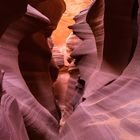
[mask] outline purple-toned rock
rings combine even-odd
[[[69,70],[70,74],[70,78],[68,82],[68,86],[66,94],[66,106],[62,120],[64,122],[71,114],[74,110],[74,109],[79,102],[79,101],[83,94],[84,88],[80,89],[80,90],[76,88],[76,84],[77,86],[79,84],[78,79],[80,74],[80,79],[87,82],[91,74],[96,70],[97,64],[97,51],[95,38],[92,31],[90,27],[86,21],[86,17],[88,13],[89,7],[88,8],[82,11],[77,15],[74,18],[75,24],[74,24],[68,27],[73,30],[72,31],[72,32],[67,39],[66,44],[68,50],[68,54],[70,55],[68,58],[69,63],[70,61]],[[71,62],[70,60],[71,58]]]
[[[120,1],[110,1],[106,0],[105,3],[104,25],[105,34],[104,43],[103,58],[101,62],[101,66],[99,68],[96,72],[92,74],[89,80],[85,89],[85,94],[84,96],[86,97],[92,94],[92,91],[95,91],[100,88],[106,85],[106,84],[110,84],[113,81],[119,76],[130,61],[136,46],[137,34],[137,25],[136,21],[137,15],[137,3],[135,7],[134,5],[134,1],[128,0],[122,2]],[[94,34],[95,31],[94,20],[94,14],[92,15],[98,6],[96,6],[101,4],[97,4],[103,0],[100,0],[95,2],[95,4],[91,8],[87,17],[87,20]],[[116,7],[120,7],[119,9]],[[97,50],[98,52],[98,47]]]
[[[18,104],[15,98],[14,98],[10,95],[6,93],[5,93],[0,100],[0,127],[1,125],[0,130],[0,139],[3,140],[29,140],[25,127],[22,115],[20,110],[18,106]]]
[[[59,126],[57,121],[46,108],[43,107],[34,97],[24,81],[19,69],[18,54],[19,56],[18,47],[18,46],[21,40],[26,36],[30,34],[39,30],[40,29],[39,25],[48,25],[49,20],[48,19],[48,18],[43,15],[35,9],[32,7],[28,6],[28,10],[26,15],[20,19],[10,24],[0,39],[0,68],[4,70],[5,71],[5,75],[3,81],[3,89],[7,91],[8,94],[13,96],[17,101],[19,105],[20,110],[23,116],[25,125],[30,139],[37,140],[41,139],[42,140],[47,140],[55,138],[58,133],[58,130]],[[30,54],[32,51],[32,57],[27,61],[33,60],[30,62],[32,62],[28,70],[32,70],[32,67],[34,71],[34,69],[37,64],[41,64],[41,67],[36,67],[37,70],[43,69],[44,71],[44,64],[46,63],[45,59],[44,61],[42,60],[46,58],[48,59],[46,55],[46,49],[48,48],[45,48],[44,43],[42,46],[38,47],[37,46],[40,40],[44,39],[42,34],[37,33],[30,39],[34,39],[35,36],[39,34],[39,38],[36,40],[34,48],[30,45],[30,53],[26,53],[25,60],[27,60],[31,54]],[[40,86],[45,86],[40,89],[40,90],[43,94],[44,87],[46,91],[46,88],[47,84],[45,84],[47,75],[41,71],[41,73],[36,73],[36,71],[30,75],[33,79],[30,80],[35,80],[38,85],[34,85],[35,89],[35,90]],[[50,101],[51,102],[47,103],[45,99],[44,100],[43,104],[49,104],[50,105],[53,97],[49,94],[48,94]],[[55,104],[54,106],[54,101],[53,101],[51,110],[52,109],[53,111]],[[27,71],[26,70],[27,74],[31,72],[32,71]],[[39,54],[42,53],[42,56]],[[44,95],[45,97],[48,95]],[[24,67],[27,68],[29,67]]]
[[[140,57],[139,52],[140,54],[140,28],[138,31],[138,39],[136,49],[133,57],[131,61],[120,76],[113,82],[95,91],[92,91],[92,94],[86,98],[86,100],[79,105],[75,111],[67,121],[62,130],[59,137],[60,140],[65,140],[69,139],[78,140],[86,140],[84,139],[93,140],[94,137],[97,140],[129,140],[127,139],[134,140],[140,140],[140,127],[139,123],[140,119],[139,120],[140,112],[140,96],[139,92],[140,88],[140,72],[139,74],[140,65],[139,61]],[[138,11],[138,26],[140,21],[140,11]],[[140,0],[139,3],[140,5]],[[135,6],[137,5],[132,5]]]

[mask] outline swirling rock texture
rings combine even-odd
[[[45,0],[37,1],[28,0],[31,5],[28,5],[26,14],[24,14],[26,10],[27,1],[22,1],[20,9],[12,10],[15,12],[9,12],[11,16],[7,16],[6,10],[0,11],[0,17],[2,20],[0,28],[0,70],[0,104],[0,139],[5,140],[94,140],[140,140],[140,96],[139,92],[140,88],[140,63],[139,61],[140,57],[139,53],[140,49],[140,30],[139,26],[140,20],[140,0],[98,0],[92,1],[91,5],[74,17],[75,24],[69,27],[72,29],[72,33],[67,41],[67,45],[69,49],[71,58],[69,60],[71,63],[68,70],[70,72],[68,75],[67,69],[62,69],[67,73],[59,73],[57,82],[58,69],[64,65],[62,60],[63,56],[55,47],[53,49],[53,44],[50,39],[53,31],[56,27],[65,9],[65,5],[63,1],[54,0],[50,1]],[[57,91],[65,94],[67,98],[64,104],[68,101],[71,105],[67,107],[69,113],[66,117],[65,123],[59,131],[59,110],[55,104],[53,93]],[[55,80],[57,84],[56,88],[52,87]],[[52,55],[52,49],[57,52]],[[8,17],[4,20],[3,16]],[[74,98],[69,102],[71,97]],[[70,96],[73,94],[77,96]],[[70,76],[69,81],[67,80]]]
[[[137,7],[133,8],[134,2],[132,1],[127,1],[122,3],[118,1],[114,3],[111,3],[111,1],[105,1],[105,8],[104,23],[105,33],[103,55],[103,60],[101,61],[101,65],[97,71],[98,72],[93,73],[91,77],[87,83],[85,97],[93,93],[91,91],[95,91],[100,88],[116,79],[122,72],[129,62],[133,54],[135,46],[136,46],[137,31],[136,18],[137,16],[135,11],[137,11]],[[97,1],[89,11],[87,18],[87,21],[91,27],[93,33],[96,32],[95,27],[96,21],[94,24],[94,14],[92,17],[92,13],[96,8],[97,7],[98,9],[98,4],[100,7],[99,1]],[[114,6],[121,7],[118,9],[113,7],[116,7]],[[125,8],[126,10],[123,9]],[[125,54],[123,53],[126,52]]]
[[[95,91],[92,91],[92,94],[86,98],[86,100],[79,105],[75,111],[67,121],[61,131],[59,139],[64,140],[70,139],[77,140],[87,140],[85,139],[92,140],[94,139],[99,140],[136,140],[140,139],[140,127],[139,123],[140,107],[139,83],[139,63],[138,58],[139,60],[140,38],[140,28],[138,31],[138,40],[135,52],[132,59],[123,72],[114,82],[110,83]],[[137,10],[138,5],[137,1],[132,1],[129,6],[124,3],[124,7],[126,6],[132,12],[136,13],[132,10]],[[117,16],[120,20],[124,20],[123,18],[119,18],[119,14],[121,17],[123,10],[119,13],[116,11],[118,7],[115,5],[112,10],[108,16],[116,12]],[[105,10],[109,11],[108,5],[109,6],[113,5],[114,1],[109,1],[105,1]],[[109,24],[105,24],[105,37],[108,28]],[[130,40],[132,40],[132,30],[129,30],[130,32],[127,37],[131,37]],[[138,24],[140,21],[140,13],[138,10]],[[122,1],[115,1],[122,6]],[[111,22],[116,22],[113,15]],[[136,29],[132,27],[134,24],[130,24],[131,29]],[[126,39],[124,35],[123,38],[121,36],[122,41]],[[113,37],[113,31],[112,35],[108,43]],[[122,63],[124,67],[126,63]],[[127,59],[127,64],[128,62],[130,59]],[[121,27],[123,24],[120,23]],[[128,22],[130,20],[125,20]],[[115,33],[114,37],[117,35]],[[111,46],[114,47],[115,44]],[[131,14],[128,15],[131,17]],[[127,13],[125,10],[125,14]],[[116,39],[118,38],[114,38],[114,40]],[[129,50],[129,43],[128,48]],[[105,18],[106,23],[106,17]],[[127,3],[128,5],[128,0]],[[139,3],[140,5],[140,0]],[[121,46],[116,46],[119,47]],[[115,55],[117,54],[112,54]],[[130,54],[130,50],[129,53]]]
[[[50,0],[52,1],[44,0],[29,0],[29,4],[30,4],[35,8],[39,10],[40,12],[50,19],[51,24],[51,28],[53,31],[56,27],[62,15],[66,9],[66,6],[64,0]]]
[[[76,87],[78,83],[78,78],[81,78],[79,79],[81,82],[81,79],[85,81],[87,81],[88,80],[90,75],[96,70],[97,64],[97,50],[96,45],[95,38],[91,29],[89,25],[87,24],[86,19],[89,8],[89,7],[80,12],[79,14],[74,17],[75,24],[74,25],[68,27],[73,31],[69,36],[66,42],[67,47],[70,53],[70,56],[72,60],[70,62],[69,68],[70,74],[70,78],[68,84],[67,92],[66,97],[66,103],[67,101],[66,107],[63,118],[65,120],[73,110],[73,109],[82,95],[82,92],[78,93],[76,89],[78,89]]]
[[[61,20],[56,31],[54,32],[52,38],[53,36],[54,43],[61,51],[64,55],[64,68],[62,68],[59,74],[57,81],[56,81],[54,86],[57,96],[59,102],[62,110],[64,109],[66,104],[69,105],[69,103],[67,103],[71,101],[71,99],[75,93],[75,87],[77,83],[78,77],[78,69],[75,67],[74,60],[71,64],[71,66],[68,66],[67,58],[71,61],[68,57],[67,50],[68,49],[64,47],[65,45],[65,41],[68,35],[70,34],[71,30],[66,27],[74,23],[72,20],[75,15],[79,13],[80,10],[88,6],[90,1],[91,0],[65,0],[66,4],[66,11],[63,15]],[[75,46],[77,45],[78,47],[78,41],[81,40],[77,37],[78,38],[74,38],[74,35],[70,35],[66,42],[66,46],[71,46],[69,45],[70,43],[72,48],[73,44]],[[59,56],[57,56],[57,62],[60,61],[60,63],[62,58],[59,54]],[[72,41],[74,40],[77,41],[77,42]],[[85,59],[87,58],[85,57],[84,57]],[[80,52],[82,51],[77,51]],[[68,67],[68,72],[67,70]],[[68,110],[70,111],[69,108]],[[80,45],[80,42],[79,43]]]
[[[24,17],[13,23],[9,25],[9,26],[6,30],[2,36],[0,40],[1,57],[0,62],[1,68],[5,71],[5,75],[3,81],[3,87],[6,91],[9,94],[15,97],[19,103],[19,107],[21,111],[24,118],[24,121],[26,125],[30,139],[40,139],[38,138],[46,139],[50,139],[56,135],[58,131],[58,123],[55,119],[49,112],[49,111],[41,106],[33,96],[24,81],[20,72],[18,64],[18,45],[19,43],[25,35],[31,32],[35,29],[36,26],[33,26],[32,21],[28,15],[25,15]],[[49,130],[49,127],[53,127],[51,128]]]
[[[54,23],[53,23],[53,19],[49,20],[46,16],[32,7],[28,6],[26,15],[12,23],[8,27],[2,35],[0,41],[0,50],[1,48],[0,55],[1,56],[0,63],[1,69],[5,70],[5,75],[3,81],[3,87],[7,92],[9,94],[15,97],[19,104],[20,111],[21,111],[24,118],[25,125],[28,132],[29,138],[34,140],[45,139],[53,139],[57,135],[59,126],[57,120],[49,113],[51,112],[58,120],[58,117],[51,89],[52,85],[49,70],[49,62],[51,57],[51,53],[47,44],[45,37],[50,36],[52,31],[56,28],[56,24],[60,18],[65,8],[64,3],[61,8],[60,5],[58,10],[62,12],[60,14],[57,10],[56,5],[54,9],[58,12],[59,15],[56,21],[56,18]],[[36,95],[40,98],[36,100],[30,91],[37,93],[38,88],[40,88],[40,95]],[[28,74],[24,77],[27,81],[27,86],[24,81],[20,72],[18,64],[22,66],[21,68],[22,74]],[[48,30],[48,32],[44,29],[42,33],[41,29],[50,26],[51,26]],[[19,59],[19,64],[18,61],[18,46],[19,48],[19,58],[27,58],[25,59]],[[53,29],[51,23],[51,21],[53,24]],[[33,79],[31,82],[29,78]],[[32,61],[29,60],[33,57]],[[49,104],[50,108],[47,106]],[[46,107],[47,109],[43,108]],[[47,92],[48,89],[48,94]]]
[[[15,98],[10,95],[6,93],[5,93],[0,100],[1,104],[0,102],[0,127],[1,125],[0,130],[0,139],[3,140],[29,140],[26,129],[25,128],[25,127],[22,115],[20,110],[18,106],[18,104]]]
[[[41,21],[40,23],[36,21],[36,22],[31,19],[27,19],[29,22],[30,20],[30,25],[27,27],[29,32],[26,34],[24,36],[19,45],[18,44],[19,50],[19,64],[21,72],[28,86],[32,93],[40,103],[52,113],[58,120],[58,115],[56,111],[52,90],[52,82],[50,72],[49,73],[50,68],[51,54],[51,50],[50,50],[47,42],[46,41],[44,34],[40,31],[38,31],[40,27],[48,26],[47,23],[43,25],[42,25]],[[32,30],[30,30],[30,27],[32,27]]]
[[[19,54],[19,61],[20,69],[26,82],[29,87],[31,91],[40,103],[46,108],[55,116],[58,121],[59,119],[59,115],[56,109],[52,90],[52,85],[53,81],[57,78],[58,70],[57,68],[51,60],[51,55],[52,57],[51,51],[49,47],[49,42],[46,41],[46,38],[50,37],[53,31],[57,26],[59,20],[65,10],[65,4],[63,0],[57,1],[56,0],[50,1],[44,0],[46,1],[32,1],[32,0],[28,2],[35,8],[39,11],[45,16],[49,18],[50,22],[50,23],[47,24],[37,23],[34,22],[34,24],[38,24],[37,30],[30,34],[27,34],[24,38],[20,43],[19,48],[20,53]],[[26,59],[21,59],[25,57]],[[38,28],[41,27],[40,29]]]

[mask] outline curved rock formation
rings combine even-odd
[[[90,95],[91,93],[92,95],[92,91],[95,91],[100,88],[107,84],[111,83],[114,80],[120,75],[131,59],[133,53],[135,49],[137,37],[137,25],[136,21],[137,15],[137,4],[134,4],[134,1],[128,0],[130,1],[123,1],[123,4],[120,0],[115,2],[106,0],[108,1],[105,1],[105,7],[104,24],[105,36],[103,54],[103,59],[101,65],[101,66],[97,72],[92,74],[91,79],[87,82],[87,86],[85,92],[85,97]],[[89,16],[88,14],[87,20],[93,31],[94,34],[94,28],[94,16],[92,16],[92,12],[93,14],[95,9],[96,3],[95,1],[95,7],[93,4],[93,8],[89,11]],[[100,0],[96,2],[98,3]],[[121,8],[116,8],[119,7]]]
[[[51,115],[49,111],[39,104],[39,103],[34,97],[31,93],[23,79],[20,72],[18,64],[18,45],[23,38],[27,35],[31,34],[39,30],[40,28],[41,27],[37,25],[48,25],[48,18],[47,18],[40,13],[40,14],[36,11],[39,15],[34,14],[34,11],[32,14],[28,11],[26,15],[20,19],[9,25],[8,27],[0,39],[0,66],[5,72],[5,74],[3,82],[3,87],[7,92],[9,94],[15,97],[19,105],[20,111],[21,111],[24,118],[25,125],[28,132],[29,138],[35,140],[43,139],[45,140],[50,139],[54,139],[58,133],[58,129],[59,127],[58,123],[55,118]],[[33,58],[36,58],[43,57],[46,61],[46,49],[43,45],[39,47],[37,46],[40,40],[40,38],[38,38],[35,43],[36,43],[34,48],[31,46],[30,50],[33,50],[29,53],[33,52],[31,56],[34,56],[34,49],[36,56]],[[45,77],[49,78],[43,73],[43,75],[36,77],[38,86],[41,86],[38,84],[42,84],[42,80]],[[29,67],[34,69],[34,59],[31,60],[33,60],[31,64],[32,67]],[[39,69],[43,68],[44,71],[44,62],[42,66],[43,67],[37,67],[37,69]],[[28,54],[26,51],[26,56],[23,56],[28,58]],[[42,54],[42,56],[40,54],[36,54],[36,51],[37,49],[37,52]],[[43,59],[41,58],[41,65],[42,63]],[[42,36],[41,34],[41,40],[42,38],[43,34]],[[54,102],[51,104],[54,105]],[[30,53],[29,56],[31,55]]]
[[[67,41],[67,46],[70,48],[71,52],[70,56],[74,59],[76,60],[76,66],[79,70],[79,73],[82,79],[84,79],[86,82],[88,79],[90,74],[91,75],[93,73],[97,66],[97,53],[95,37],[89,25],[87,24],[86,19],[89,10],[89,6],[87,9],[85,9],[79,13],[79,14],[74,17],[75,24],[71,26],[68,27],[73,30],[73,35],[70,36]],[[77,36],[74,36],[75,35]]]
[[[1,125],[0,130],[0,139],[3,140],[29,140],[25,127],[22,115],[18,106],[18,104],[15,98],[14,98],[8,94],[6,93],[7,94],[3,95],[0,101],[0,127]]]
[[[80,89],[80,95],[76,89],[76,85],[79,84],[78,81],[78,75],[80,75],[80,79],[83,79],[84,81],[88,81],[89,78],[92,73],[96,70],[97,64],[97,54],[95,38],[91,29],[89,25],[87,24],[86,19],[87,14],[89,9],[89,7],[86,9],[85,9],[79,13],[79,14],[74,17],[75,24],[74,24],[71,26],[69,26],[73,33],[71,33],[66,42],[67,44],[67,48],[69,49],[70,53],[70,57],[73,59],[70,65],[69,66],[72,72],[71,71],[70,76],[71,76],[68,83],[67,96],[66,94],[67,105],[65,113],[64,112],[64,118],[66,118],[65,116],[69,116],[67,115],[72,113],[67,113],[73,111],[73,106],[75,109],[75,105],[78,104],[80,97],[82,97],[83,92],[81,92],[84,88]],[[71,64],[75,63],[74,64],[74,65]]]
[[[33,32],[26,34],[22,40],[19,45],[19,63],[21,72],[29,88],[38,101],[54,115],[57,120],[59,120],[60,116],[57,111],[55,105],[55,100],[53,95],[52,88],[53,81],[55,81],[57,77],[58,73],[58,69],[54,63],[51,59],[52,56],[49,43],[47,39],[47,38],[51,36],[52,31],[56,28],[61,16],[65,9],[65,5],[63,0],[59,1],[29,1],[41,14],[48,18],[49,18],[49,22],[44,23],[40,21],[32,21],[32,26],[36,26]],[[27,59],[22,59],[25,58]]]
[[[51,28],[53,31],[56,27],[62,15],[66,9],[66,6],[64,0],[50,0],[52,1],[44,0],[29,0],[29,4],[30,4],[35,8],[38,10],[44,15],[50,19],[51,23]]]
[[[134,140],[132,139],[139,140],[140,138],[140,128],[139,124],[140,118],[139,120],[140,110],[140,96],[139,92],[140,88],[140,79],[139,81],[140,72],[139,74],[140,65],[139,61],[140,57],[139,53],[140,51],[140,27],[138,33],[138,41],[134,56],[131,61],[122,74],[119,78],[113,82],[103,87],[96,91],[92,91],[92,95],[87,97],[87,98],[84,102],[80,104],[72,115],[68,120],[64,126],[60,134],[59,139],[64,140],[72,139],[75,140],[86,140],[84,139],[93,140],[94,137],[97,140],[129,140],[127,139]],[[138,15],[138,26],[140,22],[140,9]],[[140,6],[140,0],[139,3]],[[130,33],[132,36],[131,32]]]

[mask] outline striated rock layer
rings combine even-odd
[[[22,115],[18,106],[18,104],[15,98],[14,98],[10,95],[6,93],[5,96],[4,94],[0,100],[0,127],[1,125],[0,130],[0,139],[3,140],[29,140],[25,127]]]
[[[49,24],[49,19],[41,13],[36,10],[32,7],[28,6],[28,11],[25,16],[18,20],[10,24],[0,39],[0,68],[4,70],[5,71],[5,75],[3,81],[3,89],[7,91],[6,92],[14,97],[17,101],[19,105],[20,110],[23,116],[25,125],[28,132],[29,138],[35,140],[35,139],[39,140],[40,139],[44,140],[49,139],[47,140],[54,139],[58,133],[59,127],[57,120],[50,114],[52,113],[51,110],[54,111],[55,106],[54,102],[53,97],[50,90],[50,92],[47,97],[49,96],[50,100],[51,101],[47,103],[45,99],[44,98],[45,101],[41,103],[44,104],[51,104],[50,112],[41,105],[35,98],[30,91],[22,77],[22,76],[19,69],[18,56],[20,53],[18,55],[18,46],[21,40],[26,37],[32,35],[32,33],[35,33],[30,39],[34,40],[34,48],[32,47],[32,43],[29,50],[30,54],[26,51],[26,56],[22,57],[23,58],[28,58],[29,62],[31,58],[27,57],[31,55],[34,56],[31,62],[32,62],[29,68],[26,72],[29,72],[35,68],[40,70],[41,69],[46,70],[44,65],[46,63],[46,59],[50,59],[50,53],[46,58],[46,54],[48,55],[48,48],[44,45],[45,39],[42,33],[40,32],[36,33],[36,31],[40,30],[40,26],[43,27]],[[43,87],[40,87],[41,86],[39,85],[44,86],[45,89],[47,85],[48,84],[43,83],[44,77],[46,77],[45,80],[48,78],[46,74],[42,73],[42,70],[40,74],[36,73],[32,73],[31,77],[35,79],[36,83],[32,85],[40,88],[41,92],[43,92]],[[24,68],[28,68],[26,66],[30,63],[27,63],[25,66],[23,65]],[[37,68],[35,64],[40,64]],[[35,61],[36,59],[38,63],[34,63]],[[40,42],[42,42],[42,46],[41,47]],[[51,88],[50,84],[48,87]],[[44,42],[41,41],[44,39]],[[37,35],[37,39],[35,38]],[[45,97],[47,96],[43,94]],[[27,48],[27,46],[24,47]],[[46,95],[46,90],[45,93]]]
[[[137,4],[134,4],[134,1],[128,0],[122,2],[120,1],[115,1],[117,2],[111,1],[105,1],[105,5],[104,24],[105,36],[104,41],[103,56],[103,60],[101,61],[101,65],[97,71],[96,73],[93,73],[90,79],[87,83],[87,85],[85,93],[85,97],[89,96],[88,95],[92,94],[92,91],[95,91],[100,88],[116,79],[119,76],[130,61],[134,51],[136,45],[137,35],[137,25],[136,21],[137,15]],[[93,13],[96,6],[96,2],[95,3],[89,12],[88,17],[87,15],[87,20],[93,31],[93,33],[95,32],[94,27],[94,16],[92,16],[92,12]],[[120,7],[119,9],[114,7]]]
[[[139,62],[140,56],[139,54],[140,50],[140,27],[138,33],[138,40],[135,52],[133,57],[131,61],[120,76],[113,82],[95,91],[92,91],[92,94],[86,98],[86,100],[79,105],[75,111],[67,121],[62,130],[59,136],[59,140],[66,140],[70,139],[77,140],[86,140],[84,139],[93,140],[94,138],[97,140],[140,140],[140,128],[139,124],[140,118],[139,120],[140,112],[140,96],[139,92],[140,88],[139,72],[140,66]],[[140,9],[138,12],[138,24],[140,21]],[[140,5],[140,0],[139,3]]]

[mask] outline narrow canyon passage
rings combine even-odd
[[[140,138],[140,83],[140,0],[72,0],[22,0],[10,2],[7,0],[0,1],[0,140],[139,140]]]

